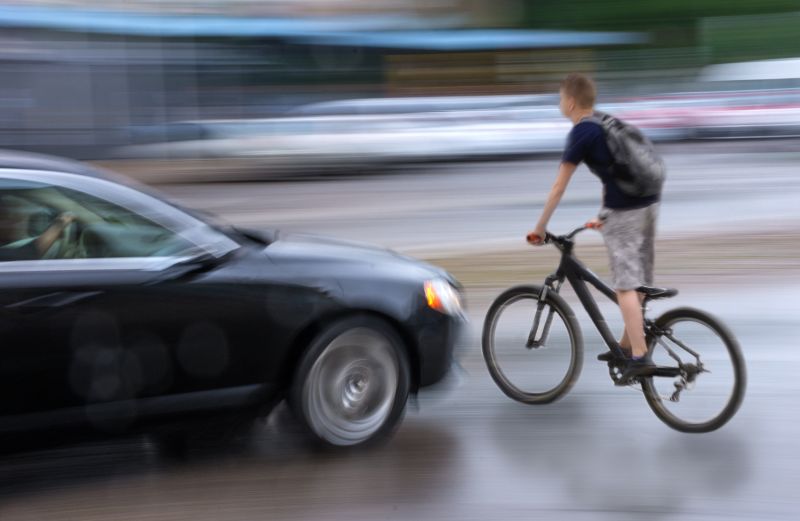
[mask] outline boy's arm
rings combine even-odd
[[[558,205],[566,189],[571,178],[578,165],[568,162],[562,162],[559,167],[558,174],[550,192],[535,229],[529,236],[529,241],[533,244],[541,244],[545,239],[547,225],[551,217]],[[532,235],[537,236],[539,240],[535,240]]]

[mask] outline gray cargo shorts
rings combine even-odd
[[[631,290],[643,285],[653,285],[655,231],[659,208],[659,203],[655,203],[643,208],[629,209],[624,210],[603,208],[598,216],[603,222],[602,233],[609,255],[613,289],[618,290]]]

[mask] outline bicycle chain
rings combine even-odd
[[[681,376],[681,380],[674,382],[677,391],[670,395],[663,395],[659,394],[659,398],[666,401],[678,402],[680,393],[684,391],[691,391],[695,385],[695,381],[687,381],[686,376]],[[624,371],[624,366],[611,362],[607,363],[610,376],[615,385],[619,382]],[[640,378],[635,378],[632,382],[624,386],[625,387],[638,392],[644,392],[642,387]]]

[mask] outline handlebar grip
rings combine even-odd
[[[532,232],[526,235],[526,241],[531,244],[536,245],[544,244],[546,239],[546,237],[542,237]]]
[[[603,225],[602,221],[598,222],[592,221],[588,221],[584,226],[584,228],[589,229],[593,229],[598,230],[602,229]]]

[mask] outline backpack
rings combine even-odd
[[[605,113],[597,112],[592,116],[586,119],[600,125],[603,129],[607,145],[610,151],[613,162],[611,166],[611,170],[614,180],[623,192],[630,196],[643,197],[659,194],[666,176],[666,166],[650,140],[645,137],[636,127]]]

